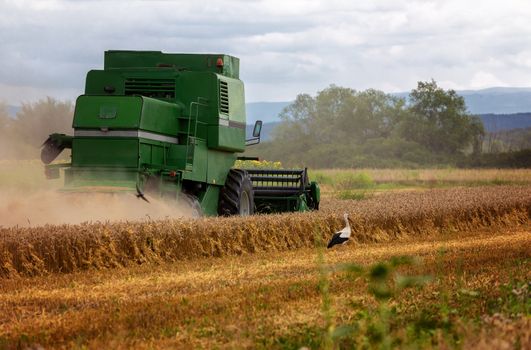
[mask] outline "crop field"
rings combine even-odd
[[[140,222],[104,223],[39,227],[31,228],[13,227],[0,230],[0,254],[3,263],[0,267],[0,276],[29,276],[57,272],[74,272],[87,269],[125,266],[147,262],[177,261],[197,258],[247,254],[262,251],[282,251],[315,246],[317,241],[324,240],[344,225],[342,217],[344,212],[349,213],[352,221],[352,240],[358,242],[382,242],[411,237],[416,238],[512,223],[525,224],[528,219],[531,200],[531,187],[509,186],[499,186],[491,188],[442,189],[419,193],[395,193],[363,201],[325,199],[320,212],[273,215],[258,215],[251,218],[222,218],[167,220]]]
[[[311,176],[319,182],[324,193],[344,199],[363,199],[391,191],[401,191],[422,190],[436,188],[446,188],[460,186],[469,187],[499,185],[523,185],[531,183],[531,169],[467,169],[441,168],[439,169],[356,169],[355,171],[347,169],[328,169],[311,171]]]
[[[33,224],[0,225],[0,349],[40,348],[169,348],[347,349],[356,348],[505,348],[526,349],[531,347],[531,224],[531,175],[528,170],[432,170],[420,170],[412,175],[405,170],[318,171],[313,176],[324,182],[325,195],[319,212],[254,216],[250,218],[165,218],[119,221],[95,221],[41,226]],[[343,213],[349,213],[353,234],[349,243],[329,249],[324,248],[332,233],[344,227]],[[4,188],[24,190],[28,177],[3,174]],[[37,165],[29,161],[19,168],[25,171]],[[13,203],[0,198],[0,215],[4,207]]]

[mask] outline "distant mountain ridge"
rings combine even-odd
[[[484,127],[487,132],[497,132],[515,129],[520,129],[527,128],[531,127],[531,113],[516,113],[512,114],[483,114],[479,115],[483,123]]]
[[[256,120],[262,120],[264,123],[269,122],[279,121],[278,115],[282,110],[292,102],[288,101],[286,102],[256,102],[246,103],[247,124],[251,125],[255,123]]]
[[[467,106],[470,112],[474,114],[510,114],[531,112],[531,88],[526,87],[522,88],[508,87],[495,87],[478,90],[465,90],[457,91],[458,94],[464,97]]]

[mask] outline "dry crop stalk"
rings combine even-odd
[[[493,187],[441,189],[418,193],[387,194],[363,201],[329,199],[324,201],[321,212],[274,215],[260,215],[248,218],[239,217],[135,222],[101,223],[24,228],[18,227],[0,229],[0,277],[29,276],[60,272],[71,272],[93,268],[100,269],[144,263],[236,255],[265,251],[280,251],[315,246],[315,238],[312,232],[317,227],[325,238],[343,225],[341,214],[348,211],[353,221],[352,240],[360,242],[378,242],[410,237],[435,235],[442,231],[513,225],[517,225],[529,222],[531,207],[531,186],[497,186]]]

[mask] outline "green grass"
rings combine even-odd
[[[446,168],[442,169],[319,169],[310,171],[310,177],[326,187],[330,187],[334,190],[365,189],[389,189],[409,187],[426,187],[431,188],[436,187],[459,186],[505,185],[510,184],[521,185],[531,183],[531,169],[465,169]]]
[[[523,185],[531,183],[531,169],[465,169],[445,168],[443,169],[327,169],[310,170],[310,179],[319,183],[324,192],[336,192],[341,198],[358,199],[364,196],[370,196],[371,191],[384,191],[417,188],[421,189],[428,188],[439,188],[461,186],[510,185]],[[40,160],[25,160],[23,161],[0,161],[0,189],[10,189],[33,190],[40,188],[57,188],[62,186],[63,179],[47,180],[44,175],[44,168]],[[278,168],[282,166],[278,163],[266,162],[255,162],[250,161],[238,163],[247,167],[269,167]]]
[[[425,169],[421,170],[405,169],[328,169],[314,170],[310,172],[310,178],[318,182],[324,194],[329,194],[340,199],[349,200],[363,200],[372,197],[380,192],[403,190],[421,190],[437,188],[466,187],[513,185],[525,185],[531,183],[531,169],[463,169],[445,168],[443,169]]]
[[[344,200],[363,200],[372,197],[373,192],[372,192],[365,190],[343,190],[338,193],[338,198]]]
[[[477,290],[458,288],[442,274],[436,277],[401,273],[400,267],[419,265],[420,259],[404,256],[366,266],[349,263],[331,268],[336,273],[343,273],[354,283],[361,282],[366,284],[368,292],[375,302],[359,302],[354,300],[350,303],[351,311],[350,315],[334,320],[331,305],[333,296],[329,293],[330,283],[330,272],[325,272],[325,262],[319,252],[318,264],[320,268],[320,291],[322,295],[324,328],[315,325],[292,329],[280,337],[263,344],[282,349],[299,349],[302,344],[311,348],[328,349],[356,349],[360,348],[381,349],[406,348],[416,349],[438,347],[449,348],[460,348],[467,337],[481,329],[486,315],[505,315],[510,319],[531,316],[531,283],[520,278],[499,286],[493,291],[491,286],[485,285]],[[522,265],[528,266],[531,259],[523,259]],[[519,339],[515,340],[515,349],[519,349]],[[437,296],[435,300],[429,301],[432,295]],[[425,293],[427,297],[418,296]],[[457,286],[461,282],[457,278]]]

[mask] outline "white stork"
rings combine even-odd
[[[344,217],[346,224],[346,226],[341,230],[335,233],[332,238],[328,244],[327,248],[330,248],[338,244],[342,244],[346,243],[349,239],[351,234],[351,230],[348,218],[348,214],[346,213],[345,212]]]

